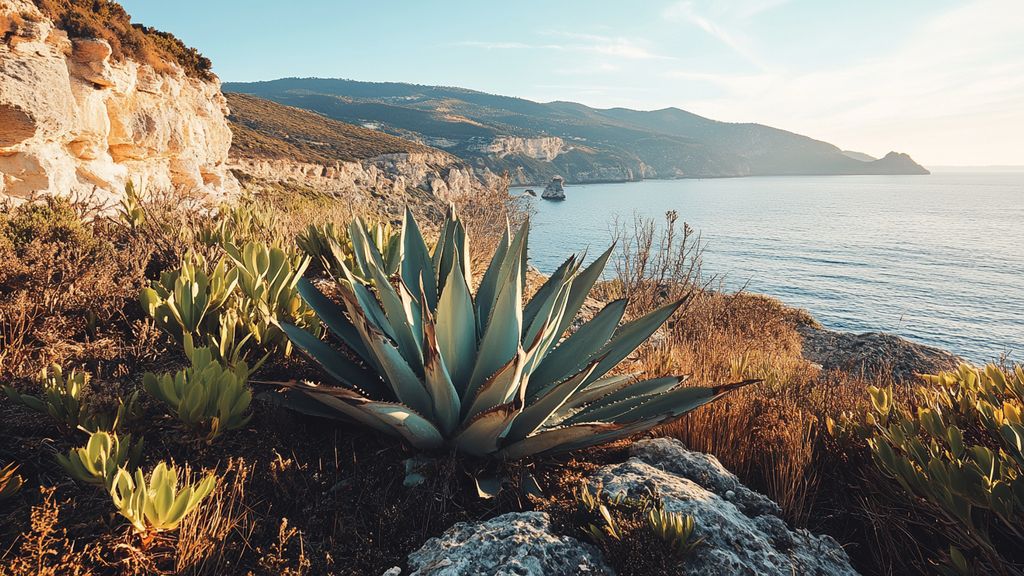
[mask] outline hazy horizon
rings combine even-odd
[[[251,81],[310,76],[454,86],[544,102],[564,99],[599,108],[622,107],[645,110],[677,107],[715,120],[765,124],[835,144],[841,148],[881,156],[891,150],[907,153],[926,166],[1017,165],[1024,147],[1024,37],[1018,24],[1024,21],[1024,3],[1008,0],[911,0],[899,3],[872,1],[851,5],[827,5],[806,0],[672,1],[627,4],[573,1],[549,5],[533,0],[510,5],[480,5],[462,0],[402,5],[390,11],[354,2],[300,0],[285,7],[276,2],[204,2],[184,0],[172,4],[123,0],[135,21],[174,33],[212,59],[215,72],[225,81]]]

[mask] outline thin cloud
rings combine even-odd
[[[747,42],[738,35],[704,14],[700,13],[692,1],[675,2],[663,11],[663,17],[670,22],[687,22],[697,27],[715,39],[749,63],[762,70],[767,70],[767,66],[752,50],[747,47]],[[748,17],[783,4],[783,2],[763,2],[754,7],[754,12],[744,12]]]
[[[877,154],[891,147],[916,154],[920,161],[942,163],[985,163],[985,158],[1001,158],[1011,150],[1024,150],[1024,50],[1024,40],[1015,23],[1024,18],[1024,7],[1014,0],[986,0],[950,9],[926,21],[894,52],[849,66],[801,73],[768,72],[755,75],[733,75],[674,70],[663,72],[664,77],[707,83],[721,90],[717,96],[687,102],[696,112],[720,119],[765,122]],[[977,143],[965,148],[964,139]]]

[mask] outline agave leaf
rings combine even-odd
[[[685,387],[677,388],[663,394],[655,396],[651,400],[636,407],[616,418],[617,422],[631,422],[665,415],[669,418],[674,418],[719,398],[737,389],[761,382],[758,378],[735,383],[710,387]]]
[[[510,233],[507,227],[495,251],[477,289],[475,298],[477,329],[477,334],[483,334],[492,309],[494,304],[501,264],[504,260],[510,246]]]
[[[286,333],[293,344],[318,364],[339,384],[363,391],[378,398],[386,400],[394,398],[393,394],[385,388],[378,375],[357,365],[346,358],[327,344],[303,330],[290,324],[281,322],[281,329]]]
[[[407,441],[415,448],[427,450],[441,447],[444,443],[444,438],[441,433],[432,422],[404,404],[373,402],[365,405],[365,409],[378,417],[384,422],[391,426]]]
[[[514,280],[499,284],[499,290],[496,303],[492,313],[492,319],[489,323],[480,342],[476,361],[465,396],[474,397],[482,383],[511,359],[515,358],[520,348],[522,313],[521,303],[522,295],[522,287],[520,282]],[[510,257],[512,262],[511,277],[516,278],[521,272],[521,260],[510,251]]]
[[[561,289],[553,299],[549,310],[541,310],[543,316],[539,315],[534,322],[537,326],[536,333],[532,327],[528,332],[532,339],[525,342],[530,342],[524,372],[525,377],[529,378],[532,373],[558,339],[559,335],[556,331],[564,312],[570,289],[570,284],[563,284]]]
[[[520,440],[525,438],[542,426],[563,404],[570,397],[574,394],[585,381],[596,366],[599,360],[595,360],[587,368],[565,381],[555,385],[540,394],[536,400],[525,406],[521,414],[517,417],[508,434],[508,438],[515,440]]]
[[[531,325],[547,301],[555,295],[567,281],[571,281],[578,268],[577,255],[572,255],[566,260],[549,276],[545,282],[537,291],[525,307],[523,315],[525,325]],[[524,336],[525,341],[531,338]]]
[[[634,408],[643,404],[659,394],[665,393],[675,388],[688,378],[685,376],[674,376],[647,380],[630,384],[600,399],[566,420],[566,424],[595,421],[617,421],[616,417],[626,413]],[[685,388],[697,396],[701,388]],[[707,389],[708,396],[713,395],[711,389]]]
[[[426,298],[425,304],[432,310],[436,310],[437,302],[437,289],[438,285],[430,255],[425,242],[411,210],[407,206],[404,218],[402,230],[403,262],[400,270],[403,282],[408,287],[417,287],[422,284]]]
[[[363,340],[371,351],[379,364],[382,373],[397,399],[418,412],[430,417],[432,413],[432,402],[422,382],[398,350],[385,335],[374,327],[365,316],[358,315],[358,304],[351,301],[351,296],[343,292],[343,297],[355,321]]]
[[[576,409],[586,405],[598,399],[632,384],[631,380],[636,375],[628,373],[603,378],[587,385],[585,389],[579,390],[559,409],[559,414],[566,414]]]
[[[536,434],[501,451],[501,455],[512,460],[526,456],[542,454],[554,454],[587,448],[630,437],[656,425],[656,421],[642,421],[625,424],[620,423],[592,422],[562,427],[543,429]]]
[[[366,361],[370,355],[357,330],[345,315],[344,308],[329,299],[307,279],[299,277],[297,289],[301,297],[314,311],[323,323],[350,348]]]
[[[471,377],[477,352],[476,329],[473,304],[468,285],[458,266],[453,265],[444,289],[441,294],[437,309],[436,327],[438,348],[450,373],[453,384],[460,395],[464,396]]]
[[[498,450],[499,444],[521,409],[521,403],[517,401],[499,405],[480,413],[466,421],[461,429],[454,438],[454,443],[457,449],[472,455],[479,456],[490,454]]]
[[[488,378],[473,396],[467,396],[463,398],[463,419],[471,419],[476,415],[493,407],[509,402],[516,397],[521,387],[521,377],[525,353],[520,347],[514,357]]]
[[[596,282],[602,275],[608,260],[614,249],[615,245],[613,244],[593,262],[574,278],[572,288],[566,308],[566,312],[558,329],[559,334],[564,333],[579,312]]]
[[[612,338],[597,354],[603,355],[604,359],[590,377],[591,381],[596,380],[602,376],[624,359],[646,340],[683,304],[684,300],[680,300],[668,304],[640,318],[621,326]]]
[[[391,284],[381,268],[373,264],[368,270],[373,278],[376,291],[382,305],[387,321],[390,325],[399,351],[411,368],[418,374],[422,374],[423,364],[419,306],[414,302],[406,287],[400,284],[397,291]],[[400,296],[399,291],[403,291],[406,295]]]
[[[537,368],[531,375],[529,395],[580,370],[600,349],[606,345],[614,333],[623,315],[627,303],[624,298],[609,303],[592,319],[563,341],[543,358]]]
[[[461,410],[460,399],[451,379],[443,358],[439,351],[434,322],[427,307],[423,307],[422,312],[424,372],[427,389],[433,401],[433,409],[436,421],[440,424],[441,431],[446,435],[451,433],[459,423]]]
[[[626,425],[611,423],[588,423],[571,426],[543,429],[524,439],[512,443],[500,450],[498,455],[512,460],[559,449],[564,445],[611,431],[618,431],[624,429]]]

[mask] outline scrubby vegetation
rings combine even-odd
[[[611,280],[583,281],[593,271],[576,258],[549,280],[521,271],[525,239],[507,235],[506,217],[517,227],[523,216],[502,192],[465,201],[446,222],[441,206],[423,202],[409,215],[386,204],[353,205],[313,194],[287,195],[270,188],[232,208],[198,209],[153,195],[129,194],[117,216],[100,216],[85,205],[51,199],[0,210],[0,380],[12,393],[0,400],[0,573],[21,574],[245,574],[381,573],[452,524],[524,509],[548,510],[559,529],[597,544],[621,575],[669,572],[688,554],[701,554],[700,527],[647,501],[606,501],[579,481],[601,465],[622,460],[630,439],[553,456],[485,460],[424,444],[377,433],[367,426],[302,415],[288,407],[300,382],[345,383],[347,370],[360,369],[359,387],[394,385],[380,355],[359,353],[375,342],[354,333],[339,318],[378,331],[408,327],[381,323],[372,304],[417,306],[421,341],[389,360],[424,351],[425,384],[433,348],[445,298],[486,293],[495,273],[473,274],[471,270],[507,269],[508,311],[525,302],[513,344],[526,342],[537,317],[563,321],[548,308],[581,310],[566,332],[602,351],[597,364],[616,356],[610,378],[630,374],[664,384],[672,374],[691,374],[682,391],[753,379],[764,380],[647,433],[675,436],[692,448],[713,453],[746,483],[780,502],[790,522],[836,536],[863,573],[1020,574],[1020,371],[972,368],[915,382],[895,382],[890,375],[825,373],[801,357],[797,326],[814,321],[765,297],[715,292],[700,272],[701,243],[673,214],[662,228],[641,220],[622,228]],[[643,326],[639,340],[668,317],[653,339],[608,357],[607,339],[583,337],[597,325]],[[449,375],[474,372],[451,362],[454,340],[436,347]],[[461,406],[448,421],[435,409],[428,425],[447,431],[462,420]],[[496,314],[463,313],[475,350],[478,324]],[[411,460],[425,449],[433,457],[417,464],[418,485],[406,486]],[[305,395],[306,403],[349,414],[347,406]],[[430,272],[441,279],[433,300],[426,292]],[[418,297],[393,290],[423,283]],[[318,355],[321,366],[290,348]]]
[[[204,79],[212,78],[212,62],[193,48],[187,46],[172,34],[131,22],[131,17],[118,3],[111,0],[34,0],[36,6],[60,28],[73,38],[96,38],[105,40],[111,45],[113,58],[119,60],[130,58],[150,65],[158,71],[168,71],[170,62],[178,64],[187,74]]]

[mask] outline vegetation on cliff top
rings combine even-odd
[[[208,80],[213,78],[211,61],[194,48],[187,46],[172,34],[131,22],[131,16],[117,3],[110,0],[34,0],[35,5],[60,28],[73,38],[96,38],[106,40],[111,45],[113,58],[120,60],[130,58],[150,65],[158,71],[169,71],[169,61],[180,65],[188,75]]]

